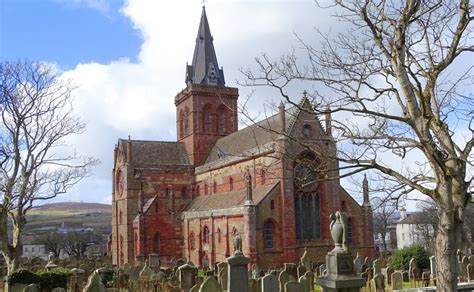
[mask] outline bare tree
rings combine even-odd
[[[387,201],[380,198],[376,198],[372,200],[374,228],[374,232],[379,235],[382,241],[382,248],[385,252],[389,250],[386,242],[387,236],[389,232],[389,227],[396,224],[394,217],[397,211],[397,205],[392,201]]]
[[[48,233],[41,236],[37,239],[37,242],[40,243],[44,244],[47,251],[50,252],[54,253],[56,259],[60,257],[61,249],[63,248],[65,236],[66,235],[58,233],[52,232],[54,233]]]
[[[467,168],[473,165],[474,125],[474,99],[472,93],[472,59],[467,58],[468,52],[474,52],[472,28],[473,6],[469,0],[450,1],[432,0],[418,0],[396,1],[390,0],[335,1],[333,7],[324,7],[335,11],[335,17],[347,24],[350,31],[332,36],[319,32],[318,36],[322,43],[318,48],[300,39],[306,58],[303,62],[294,52],[273,62],[266,54],[257,59],[258,70],[254,71],[244,71],[249,86],[269,86],[277,89],[288,102],[298,107],[298,103],[289,96],[293,83],[312,82],[310,94],[314,101],[314,110],[321,114],[332,114],[335,118],[332,124],[334,139],[345,146],[337,154],[342,177],[365,171],[371,171],[378,174],[390,186],[392,199],[397,199],[415,191],[434,200],[437,205],[438,224],[435,244],[438,286],[439,291],[456,291],[458,269],[455,254],[461,238],[461,227],[465,217],[465,209],[472,196],[469,186],[472,181],[472,173]]]
[[[65,234],[63,238],[64,238],[63,244],[62,246],[64,250],[69,256],[77,258],[83,257],[86,251],[87,244],[89,241],[91,234],[90,232],[86,233],[72,232],[68,232],[70,233]]]
[[[72,115],[71,94],[72,88],[68,80],[62,80],[55,75],[51,67],[45,64],[27,61],[0,62],[0,109],[1,113],[0,134],[0,184],[1,196],[0,219],[1,223],[0,238],[2,243],[1,252],[6,262],[9,274],[18,267],[17,259],[21,254],[22,246],[20,237],[26,223],[26,214],[35,204],[54,198],[59,194],[64,193],[88,174],[91,167],[98,162],[92,158],[78,156],[66,143],[66,138],[72,135],[82,133],[86,125],[79,119]],[[7,222],[11,221],[12,231],[7,231]]]

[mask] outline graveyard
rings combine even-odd
[[[122,268],[112,264],[110,257],[106,256],[91,258],[56,260],[52,254],[47,261],[36,258],[28,261],[24,260],[20,263],[20,269],[8,276],[4,277],[2,291],[29,291],[58,292],[62,291],[81,292],[123,291],[176,292],[180,291],[199,292],[231,291],[238,292],[276,292],[343,291],[373,292],[390,291],[436,291],[436,260],[434,256],[430,256],[430,269],[420,269],[414,257],[409,261],[408,270],[395,270],[391,265],[390,258],[362,258],[358,253],[354,255],[345,242],[344,212],[336,212],[331,230],[334,247],[327,255],[325,263],[315,262],[305,252],[297,263],[285,263],[284,266],[263,270],[255,264],[249,265],[249,258],[242,253],[241,239],[237,238],[233,254],[224,262],[220,262],[211,267],[199,266],[184,258],[162,261],[157,254],[151,254],[146,258],[142,255],[137,256],[133,264],[127,263]],[[474,255],[464,255],[459,249],[457,255],[460,270],[458,291],[472,291],[474,287]]]

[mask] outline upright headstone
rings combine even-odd
[[[258,265],[254,264],[252,266],[251,272],[252,270],[252,278],[254,279],[258,279],[260,273],[260,269],[259,269]]]
[[[474,281],[474,264],[469,263],[467,266],[467,281],[470,282]]]
[[[262,279],[262,286],[261,291],[264,292],[272,292],[279,291],[279,287],[277,279],[273,274],[266,274]]]
[[[388,266],[386,270],[386,274],[387,284],[390,285],[391,285],[391,275],[393,274],[394,270],[392,266]]]
[[[285,287],[285,284],[290,281],[290,275],[284,270],[280,272],[278,278],[279,283],[279,287],[280,291],[284,291]]]
[[[417,267],[417,264],[415,258],[411,258],[409,262],[409,277],[410,281],[414,281],[415,280],[414,275],[415,277],[414,272]]]
[[[154,253],[153,253],[149,255],[148,259],[150,268],[156,272],[158,272],[160,268],[160,262],[158,254]]]
[[[37,284],[33,283],[34,284],[30,284],[23,289],[23,292],[41,292],[41,290]]]
[[[184,290],[187,290],[192,288],[196,283],[196,278],[198,273],[198,269],[194,266],[189,264],[190,263],[185,263],[187,264],[182,265],[178,268],[179,284],[180,288]]]
[[[401,272],[397,271],[396,271],[391,275],[392,290],[399,290],[403,289],[403,276]]]
[[[223,268],[227,269],[227,263],[225,262],[221,262],[216,265],[217,267],[217,273],[218,275]]]
[[[300,259],[302,266],[304,266],[307,271],[311,270],[311,260],[310,258],[306,247],[304,247],[304,252]]]
[[[299,267],[298,265],[297,271],[298,279],[305,274],[307,270],[306,270],[305,266],[301,265]]]
[[[285,287],[284,292],[301,292],[301,288],[299,283],[295,281],[290,281],[285,284]]]
[[[356,257],[353,262],[354,262],[354,266],[355,272],[357,275],[361,275],[360,274],[365,271],[363,269],[362,271],[362,267],[364,263],[364,262],[362,258],[362,256],[361,258],[358,252],[356,256]]]
[[[249,282],[249,292],[258,292],[257,280],[252,278],[250,278],[248,284]]]
[[[248,278],[249,278],[247,266],[250,260],[242,254],[241,250],[241,246],[240,249],[235,250],[233,256],[227,258],[228,268],[228,275],[227,280],[228,278],[227,291],[230,292],[248,292]]]
[[[297,271],[297,266],[295,264],[291,263],[284,263],[284,269],[289,275],[293,277],[294,280],[296,280],[298,276]]]
[[[434,279],[436,278],[436,272],[437,274],[436,265],[436,260],[435,256],[432,256],[428,259],[430,259],[430,277]]]
[[[102,282],[102,279],[97,270],[95,270],[89,277],[86,286],[83,290],[83,292],[104,292],[107,290],[106,289]]]
[[[222,266],[218,275],[218,282],[220,283],[221,287],[223,290],[227,289],[228,275],[227,271],[227,267],[223,268]]]
[[[381,263],[380,259],[377,259],[373,261],[373,265],[374,275],[379,274],[381,274]]]
[[[300,277],[298,283],[299,281],[300,287],[300,291],[303,292],[310,292],[311,290],[311,286],[310,279],[303,275],[303,276]]]
[[[139,254],[134,258],[136,258],[136,262],[140,263],[144,263],[145,261],[145,255],[143,254]]]
[[[376,292],[384,292],[385,290],[385,284],[384,277],[381,273],[377,273],[376,275],[375,273],[374,279]]]
[[[215,277],[211,276],[204,280],[200,287],[199,292],[222,292],[222,290],[219,284],[216,280]]]

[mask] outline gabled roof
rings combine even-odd
[[[119,139],[119,146],[125,156],[130,142],[132,149],[132,164],[137,167],[155,167],[166,166],[170,167],[177,166],[190,166],[190,164],[185,146],[182,142],[151,141],[135,140],[129,140]]]
[[[199,26],[193,58],[192,65],[187,65],[186,72],[186,78],[185,82],[188,84],[196,84],[213,85],[224,86],[225,83],[223,70],[219,68],[215,51],[213,44],[213,38],[211,34],[204,5],[203,5],[202,15]]]
[[[436,216],[436,212],[437,211],[433,210],[434,214],[430,214],[427,212],[418,212],[410,214],[405,218],[396,223],[398,224],[432,224],[436,223],[432,220],[434,219],[432,215]]]
[[[185,212],[192,212],[214,210],[221,209],[225,209],[243,206],[246,199],[246,189],[237,190],[228,192],[210,195],[202,195],[195,198],[186,209]],[[258,205],[265,197],[273,192],[278,190],[277,186],[279,185],[279,182],[275,182],[277,183],[257,187],[253,189],[253,201],[255,205]]]
[[[250,126],[219,139],[211,150],[205,164],[211,163],[225,157],[236,157],[249,155],[249,156],[264,152],[268,150],[269,143],[274,142],[281,134],[281,127],[278,113]],[[285,111],[285,121],[287,131],[299,114],[299,109],[296,107],[291,107]]]

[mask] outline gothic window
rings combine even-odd
[[[208,186],[206,183],[204,186],[204,194],[207,195],[208,195]]]
[[[233,189],[233,179],[232,176],[229,180],[229,188],[231,192]]]
[[[296,237],[299,242],[309,241],[313,240],[320,239],[321,236],[320,231],[321,220],[320,215],[319,196],[314,192],[297,192],[294,197],[295,212],[296,232]]]
[[[275,201],[273,200],[271,200],[270,205],[270,209],[273,210],[274,210],[275,206]]]
[[[266,173],[264,169],[261,169],[261,184],[264,185],[266,180]]]
[[[221,243],[221,231],[219,227],[217,230],[217,242],[220,243]]]
[[[186,187],[183,187],[181,191],[181,197],[184,198],[186,197],[187,189]]]
[[[353,244],[353,223],[352,218],[348,218],[347,221],[347,243],[349,244]]]
[[[311,137],[312,135],[312,129],[310,125],[308,124],[304,124],[302,128],[302,132],[304,137]]]
[[[155,202],[155,213],[158,213],[158,209],[159,211],[158,206],[158,202]]]
[[[204,226],[203,231],[203,236],[202,238],[203,244],[209,244],[210,240],[210,236],[209,229],[207,226]]]
[[[213,193],[216,194],[217,192],[217,184],[215,181],[213,184]]]
[[[196,195],[199,196],[200,188],[200,187],[198,184],[196,187]]]
[[[160,238],[159,233],[156,233],[153,240],[153,252],[159,255],[160,253]]]
[[[212,123],[211,118],[211,105],[209,104],[207,104],[203,107],[202,112],[202,126],[203,132],[207,133],[211,132],[211,127]]]
[[[191,250],[194,250],[195,248],[195,241],[194,234],[192,231],[191,234],[189,236],[189,246]]]
[[[123,213],[121,209],[119,212],[119,224],[123,224]]]
[[[263,229],[264,244],[264,248],[273,248],[274,246],[274,225],[272,221],[269,220],[265,222]]]
[[[220,105],[217,110],[217,132],[221,134],[226,133],[226,124],[225,126],[226,120],[226,110],[225,105]]]
[[[188,135],[189,133],[189,111],[187,107],[186,106],[183,117],[183,121],[184,135]]]
[[[179,134],[180,138],[183,138],[184,136],[184,114],[182,110],[181,110],[179,114]]]

